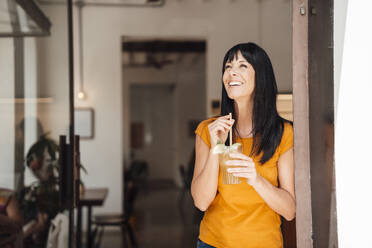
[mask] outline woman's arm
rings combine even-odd
[[[214,199],[217,193],[218,175],[219,171],[218,154],[213,154],[208,147],[201,138],[200,136],[196,135],[196,140],[195,145],[196,153],[194,173],[192,182],[191,187],[191,193],[194,201],[194,205],[202,211],[206,211],[209,206]]]
[[[293,149],[290,149],[280,156],[278,163],[278,169],[279,187],[276,187],[257,173],[254,163],[247,156],[240,154],[230,155],[243,160],[231,160],[227,163],[231,165],[244,166],[244,168],[237,168],[229,169],[227,170],[237,176],[247,178],[247,182],[251,185],[266,203],[276,212],[289,221],[295,217],[296,205],[295,201],[294,176]]]
[[[293,153],[293,149],[291,149],[286,152],[280,156],[278,163],[278,169],[279,187],[276,187],[269,182],[264,178],[260,176],[258,177],[259,179],[253,186],[258,193],[273,210],[284,217],[287,221],[294,219],[296,210],[295,196],[294,183],[294,172]]]
[[[204,129],[204,132],[208,131],[209,133],[211,150],[209,147],[202,139],[199,135],[196,135],[195,148],[196,155],[194,173],[191,188],[191,192],[195,206],[202,211],[206,211],[209,206],[216,196],[218,182],[219,166],[218,155],[211,152],[213,148],[217,145],[218,141],[223,143],[226,141],[229,131],[236,120],[231,119],[231,115],[226,115],[218,118],[212,122],[206,127],[209,129]]]

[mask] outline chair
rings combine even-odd
[[[93,217],[92,223],[97,227],[93,232],[93,237],[97,236],[97,240],[94,243],[94,247],[99,248],[101,243],[102,237],[104,233],[104,228],[110,226],[116,226],[121,227],[122,235],[122,243],[123,247],[131,247],[136,248],[138,247],[136,239],[131,225],[129,221],[131,214],[108,214],[106,215],[97,215]],[[130,189],[126,190],[126,194],[130,194],[132,198],[137,194],[136,189],[130,186]],[[127,235],[129,237],[130,244],[128,246],[128,240]]]
[[[133,161],[129,169],[124,171],[124,200],[123,205],[125,213],[121,214],[95,215],[92,222],[96,227],[92,235],[96,240],[94,247],[100,247],[101,240],[104,232],[104,227],[111,226],[116,226],[121,227],[122,231],[122,238],[123,247],[131,247],[136,248],[138,247],[136,239],[134,234],[133,229],[129,221],[133,213],[134,205],[136,199],[138,195],[139,189],[141,185],[145,184],[148,172],[147,162],[142,161]],[[129,236],[130,245],[128,246],[128,240],[127,236]]]

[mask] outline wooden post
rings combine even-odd
[[[336,219],[331,217],[335,211],[331,205],[333,191],[332,186],[334,167],[334,92],[333,67],[333,0],[309,0],[309,6],[308,29],[308,58],[309,124],[310,158],[311,164],[310,168],[311,182],[312,225],[313,227],[312,238],[314,247],[329,247],[329,244],[336,244],[337,234],[336,227],[330,230],[331,222],[334,227]]]
[[[295,173],[296,205],[296,219],[297,247],[304,248],[313,248],[312,233],[312,213],[311,198],[310,163],[310,150],[309,127],[309,104],[308,57],[308,17],[309,15],[308,0],[292,0],[292,45],[293,67],[293,101],[294,123],[294,151]]]

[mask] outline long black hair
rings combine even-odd
[[[253,144],[250,156],[251,155],[259,155],[263,152],[260,162],[262,165],[272,157],[280,143],[284,128],[284,119],[279,116],[276,105],[276,99],[278,91],[271,61],[265,51],[260,47],[253,43],[244,43],[233,46],[226,54],[223,61],[222,74],[225,72],[225,64],[237,58],[239,51],[242,55],[251,65],[255,72],[255,82],[254,91],[252,125]],[[223,116],[232,113],[233,119],[237,120],[237,118],[234,107],[234,100],[229,98],[223,83],[222,84],[221,115]],[[236,126],[237,122],[236,120],[233,126],[233,130],[238,133]],[[229,139],[229,137],[226,142],[226,146]],[[235,141],[235,138],[233,133],[233,138]]]

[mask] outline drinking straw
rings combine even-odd
[[[230,140],[229,138],[230,148],[232,145],[232,126],[229,132]],[[232,118],[232,113],[231,112],[229,113],[230,119],[231,121]]]

